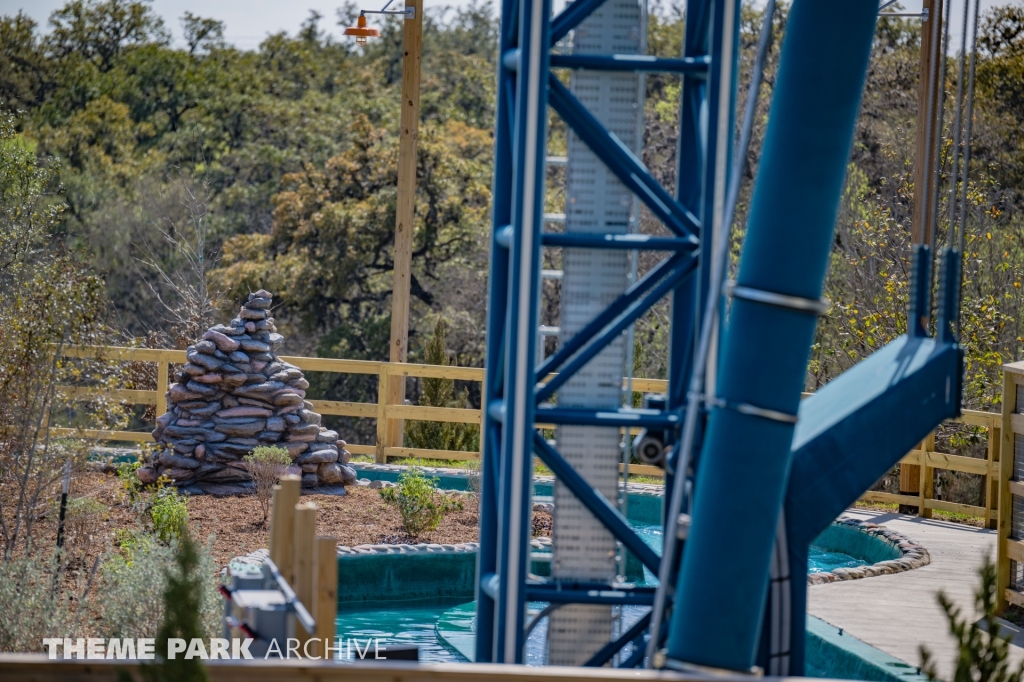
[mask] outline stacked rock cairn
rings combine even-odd
[[[178,486],[240,483],[251,479],[244,459],[256,446],[276,446],[286,448],[293,462],[292,474],[301,469],[302,486],[349,485],[356,481],[355,471],[346,465],[350,456],[336,432],[320,426],[321,417],[304,397],[309,384],[300,369],[279,359],[274,352],[284,342],[269,314],[273,295],[263,289],[249,295],[248,300],[228,326],[217,325],[209,329],[199,342],[187,348],[187,363],[167,392],[169,412],[157,418],[153,437],[162,448],[136,474],[146,484],[165,474]]]

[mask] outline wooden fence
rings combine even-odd
[[[308,398],[320,414],[376,420],[376,443],[351,443],[346,447],[353,455],[372,455],[378,463],[386,463],[389,458],[412,458],[454,460],[480,459],[480,452],[440,450],[405,447],[401,441],[402,429],[391,429],[390,434],[397,434],[397,441],[389,441],[389,423],[411,420],[482,424],[482,411],[478,409],[389,404],[390,382],[416,378],[436,378],[480,382],[484,379],[484,369],[403,363],[285,356],[280,358],[306,371],[377,376],[377,401],[372,403],[334,401]],[[966,410],[960,422],[989,429],[987,457],[983,459],[936,452],[934,433],[901,461],[924,466],[918,496],[868,491],[862,501],[916,506],[922,516],[930,517],[933,510],[961,513],[986,518],[993,528],[997,517],[997,487],[1001,414]],[[185,351],[97,346],[68,348],[63,353],[68,357],[157,363],[157,390],[118,390],[107,392],[106,397],[134,404],[155,405],[157,414],[165,413],[170,365],[186,363]],[[959,471],[985,476],[988,508],[934,499],[933,470]],[[52,434],[118,441],[152,442],[151,432],[82,430],[54,428]],[[666,392],[668,383],[664,380],[633,378],[632,390],[639,392]],[[629,473],[660,477],[665,472],[657,467],[630,464]],[[91,389],[63,387],[67,395],[84,399],[96,394]]]
[[[390,382],[416,378],[436,378],[480,382],[484,379],[484,369],[419,364],[286,356],[279,358],[305,371],[345,374],[377,375],[377,401],[372,403],[334,401],[308,398],[320,415],[332,415],[376,420],[376,442],[372,444],[348,443],[347,450],[355,455],[372,455],[378,463],[386,463],[389,458],[414,458],[452,460],[480,459],[479,452],[428,449],[405,447],[401,441],[402,429],[390,429],[392,434],[397,433],[397,440],[389,442],[389,423],[405,420],[482,424],[483,415],[481,409],[436,407],[392,404],[388,401]],[[98,346],[67,348],[63,354],[68,357],[103,359],[109,361],[153,362],[157,365],[157,390],[115,390],[104,393],[107,398],[140,405],[155,405],[158,415],[167,411],[166,396],[170,365],[186,363],[185,351]],[[151,432],[84,430],[53,427],[51,434],[59,436],[70,436],[113,441],[152,442]],[[667,381],[633,378],[632,389],[638,392],[664,392],[667,388]],[[87,388],[61,387],[66,396],[84,399],[97,395],[95,390]],[[663,470],[654,466],[630,465],[630,473],[663,476]]]

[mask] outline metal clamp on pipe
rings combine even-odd
[[[831,303],[827,298],[811,299],[737,285],[736,281],[727,281],[725,287],[726,294],[731,297],[804,312],[812,313],[816,315],[823,315],[830,309]]]
[[[730,401],[720,397],[709,397],[707,400],[708,405],[715,407],[730,409],[743,414],[762,418],[783,423],[794,424],[798,422],[798,416],[794,414],[790,414],[772,409],[759,407],[748,403],[739,403]]]

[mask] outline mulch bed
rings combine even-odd
[[[411,538],[404,530],[398,510],[381,499],[379,491],[351,485],[346,496],[303,494],[302,501],[313,501],[319,506],[317,534],[337,537],[339,545],[382,544],[415,544],[428,543],[451,544],[477,541],[478,531],[477,497],[462,495],[464,509],[445,516],[438,528],[417,538]],[[204,542],[212,540],[212,555],[218,564],[225,565],[231,558],[268,546],[268,533],[262,522],[262,513],[255,496],[223,497],[201,495],[188,498],[189,524],[194,537]],[[88,571],[97,556],[116,547],[117,530],[137,527],[139,522],[135,513],[124,503],[121,485],[116,476],[90,472],[76,476],[71,489],[71,497],[92,497],[110,508],[106,520],[97,528],[77,562],[79,570]],[[49,514],[40,523],[36,536],[43,544],[56,541],[56,514]],[[534,512],[533,535],[550,535],[551,516],[543,512]]]

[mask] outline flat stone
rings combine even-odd
[[[269,377],[272,380],[286,382],[303,376],[302,371],[295,369],[288,368],[279,370],[274,374]]]
[[[160,463],[170,467],[178,467],[188,469],[195,469],[199,467],[201,463],[192,458],[171,454],[165,450],[159,457]]]
[[[303,423],[308,424],[319,425],[321,421],[321,416],[312,410],[312,403],[306,406],[304,401],[304,409],[299,412],[299,416]]]
[[[243,331],[239,328],[218,324],[210,328],[212,332],[213,331],[230,336],[240,335]]]
[[[203,397],[202,394],[187,390],[186,387],[178,383],[174,383],[169,388],[167,396],[169,402],[176,403],[193,400]]]
[[[321,430],[316,439],[318,443],[328,443],[332,445],[336,445],[338,438],[337,432],[332,430]]]
[[[230,483],[211,483],[201,482],[196,485],[201,488],[204,493],[219,497],[224,497],[246,495],[252,494],[254,487],[250,482]]]
[[[312,436],[311,440],[315,439],[320,433],[318,424],[306,424],[294,428],[290,430],[289,435],[310,435]]]
[[[176,481],[185,480],[193,477],[194,473],[191,469],[176,467],[166,469],[163,474]]]
[[[187,349],[189,351],[195,351],[202,354],[213,355],[216,353],[217,349],[215,345],[210,341],[206,340],[202,340]]]
[[[217,424],[216,431],[230,436],[250,436],[255,435],[264,430],[265,424],[265,420],[257,420],[252,422],[243,424]]]
[[[187,390],[193,393],[197,393],[205,397],[211,397],[215,396],[220,392],[219,388],[204,384],[198,383],[197,381],[193,380],[186,385]]]
[[[272,347],[276,347],[283,343],[284,338],[280,333],[270,333],[268,338],[268,342]]]
[[[226,467],[220,470],[203,476],[203,481],[232,482],[238,482],[247,481],[250,479],[248,472],[229,467]]]
[[[315,463],[310,463],[308,464],[301,464],[300,467],[304,473],[317,473],[319,464]]]
[[[308,451],[295,458],[296,463],[300,464],[306,464],[315,463],[315,464],[336,462],[339,453],[334,449],[326,450]]]
[[[251,309],[243,307],[239,313],[239,318],[249,321],[265,319],[268,315],[267,310],[261,310]]]
[[[222,408],[221,402],[217,401],[211,401],[203,408],[191,410],[193,415],[209,417],[209,416],[214,414]]]
[[[286,422],[287,424],[292,425],[296,425],[302,422],[298,414],[291,413],[293,414],[287,414],[282,417]]]
[[[286,428],[286,423],[284,419],[280,417],[274,417],[267,419],[267,425],[266,427],[268,431],[283,432]]]
[[[254,295],[249,298],[244,307],[256,310],[264,310],[270,308],[272,303],[272,298],[269,296],[256,296]]]
[[[250,321],[245,323],[244,327],[247,332],[252,333],[256,331],[255,324]]]
[[[296,434],[292,433],[294,434],[290,434],[286,437],[286,441],[291,442],[299,442],[308,443],[312,442],[315,438],[315,434]]]
[[[304,378],[300,378],[298,379],[294,379],[288,382],[289,386],[295,389],[304,390],[308,389],[310,385],[308,381]]]
[[[216,372],[193,377],[194,381],[205,384],[219,384],[225,380],[225,376]]]
[[[239,341],[218,331],[210,329],[202,337],[202,339],[212,341],[219,350],[226,353],[230,353],[239,349],[240,346]]]
[[[273,397],[273,404],[276,406],[300,405],[303,401],[303,396],[293,392],[283,392]]]
[[[198,376],[204,374],[209,370],[206,367],[195,364],[190,362],[191,363],[186,364],[183,369],[184,373],[190,376]]]
[[[280,390],[285,387],[279,382],[266,382],[262,383],[247,385],[240,387],[234,391],[235,395],[241,397],[252,397],[267,400],[270,395]]]
[[[282,444],[288,451],[290,457],[295,458],[307,450],[308,444],[304,442],[296,441],[286,442]]]
[[[250,360],[247,354],[241,351],[237,351],[230,353],[229,358],[231,362],[242,364],[248,364]]]
[[[302,473],[302,479],[301,486],[305,488],[315,488],[318,483],[317,473]]]
[[[227,419],[241,417],[269,417],[274,413],[270,409],[246,405],[219,411],[217,417]]]

